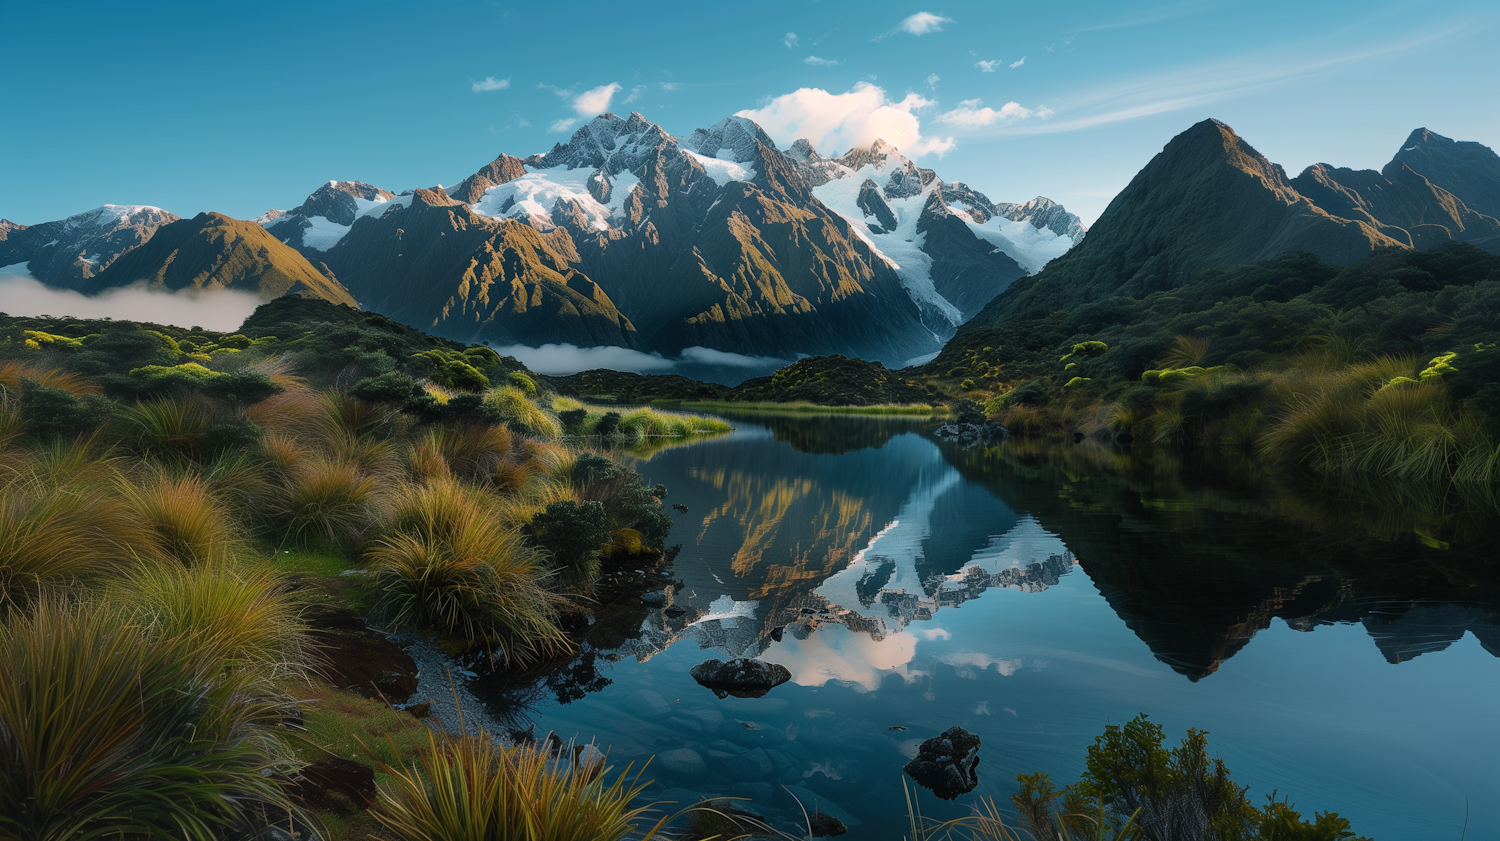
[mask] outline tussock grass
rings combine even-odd
[[[100,389],[86,377],[57,368],[50,367],[34,362],[19,360],[0,360],[0,391],[19,394],[22,389],[22,380],[29,380],[43,387],[65,391],[77,396],[99,393]]]
[[[628,768],[614,775],[610,769],[575,769],[570,762],[556,760],[544,746],[502,747],[485,734],[451,737],[441,742],[430,733],[431,745],[413,766],[388,768],[371,815],[399,841],[432,841],[438,839],[504,838],[519,841],[614,841],[628,837],[648,841],[659,836],[672,816],[653,817],[656,809],[631,804],[650,784]]]
[[[508,661],[522,663],[569,650],[571,644],[555,623],[561,599],[547,590],[548,570],[517,530],[506,525],[492,498],[449,480],[406,487],[395,501],[385,535],[368,550],[371,571],[382,590],[381,608],[395,625],[429,627],[498,649]]]
[[[48,481],[53,477],[34,466],[0,486],[0,610],[29,604],[47,592],[116,574],[136,561],[133,549],[149,545],[148,535],[128,509],[103,484],[73,485]]]
[[[136,446],[143,452],[162,458],[192,458],[203,454],[208,445],[210,428],[216,419],[215,411],[203,401],[191,399],[164,399],[141,403],[126,410],[124,421]]]
[[[266,772],[280,766],[285,751],[270,729],[281,713],[256,679],[225,673],[220,662],[194,640],[161,636],[107,605],[70,606],[48,599],[0,627],[0,780],[0,832],[39,841],[125,837],[167,837],[211,841],[240,826],[258,805],[285,815],[290,808]]]
[[[159,558],[190,566],[227,560],[242,547],[231,513],[214,495],[208,482],[194,475],[173,476],[157,469],[141,479],[123,479],[117,483],[117,492],[144,534],[140,545]]]
[[[502,386],[488,391],[484,396],[485,403],[500,411],[516,431],[522,434],[549,441],[561,438],[562,430],[559,421],[528,397],[523,390],[514,386]]]
[[[110,599],[128,607],[133,617],[158,637],[177,640],[220,662],[225,668],[271,678],[302,677],[308,672],[309,655],[301,604],[288,591],[269,564],[252,564],[238,560],[223,559],[205,562],[191,568],[149,565],[140,567],[108,589]]]
[[[362,471],[356,463],[319,456],[306,456],[280,474],[276,490],[269,501],[268,511],[284,541],[304,546],[321,541],[340,547],[351,547],[359,543],[377,523],[383,499],[377,478]]]

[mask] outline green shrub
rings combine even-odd
[[[648,488],[638,473],[605,457],[592,454],[583,454],[575,461],[570,477],[581,498],[602,503],[609,518],[610,532],[629,528],[639,533],[644,546],[656,550],[661,550],[673,523],[661,502],[666,495],[666,487],[658,485]]]
[[[550,553],[555,566],[576,580],[590,581],[597,575],[600,550],[610,537],[609,519],[603,505],[596,501],[574,502],[569,499],[549,504],[545,510],[536,514],[527,528],[527,534],[536,544]]]
[[[511,372],[508,376],[508,380],[511,385],[517,387],[528,397],[535,397],[537,393],[537,384],[530,376],[523,372]]]
[[[421,387],[414,378],[401,372],[391,371],[375,377],[368,377],[356,382],[350,390],[350,395],[366,402],[381,403],[400,403],[421,393]]]
[[[618,431],[621,419],[620,413],[611,411],[604,414],[595,425],[594,434],[602,436],[608,436],[614,434]]]

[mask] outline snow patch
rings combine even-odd
[[[1009,255],[1030,274],[1036,274],[1051,260],[1061,256],[1074,246],[1072,239],[1045,228],[1039,228],[1029,222],[1014,221],[998,215],[993,216],[982,225],[977,223],[963,209],[949,206],[950,210],[963,219],[976,236],[996,246],[997,250]]]
[[[855,233],[895,270],[908,294],[922,308],[935,310],[955,328],[963,321],[960,310],[937,291],[931,276],[932,258],[923,251],[925,235],[917,233],[916,227],[931,188],[908,198],[885,200],[898,221],[895,230],[876,233],[868,227],[877,220],[865,216],[858,204],[860,189],[866,178],[881,184],[888,180],[890,171],[900,165],[894,158],[887,158],[881,165],[867,164],[859,170],[835,179],[813,189],[814,196],[849,222]]]
[[[302,244],[306,247],[322,251],[327,251],[339,242],[349,231],[351,227],[337,224],[322,216],[308,217],[309,226],[303,230]]]
[[[619,213],[627,197],[639,182],[639,177],[624,169],[612,177],[609,203],[601,203],[589,192],[588,181],[595,177],[596,169],[587,167],[571,168],[560,166],[528,172],[517,179],[489,188],[471,208],[477,214],[492,218],[536,218],[550,225],[552,211],[560,201],[572,201],[581,207],[591,228],[602,232],[610,228],[610,219]]]
[[[684,148],[680,150],[699,163],[710,177],[721,187],[732,181],[750,182],[758,175],[755,169],[732,160],[733,150],[725,148],[717,151],[713,158]],[[727,159],[722,157],[726,152],[731,156]]]

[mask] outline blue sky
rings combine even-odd
[[[547,149],[595,110],[639,111],[677,135],[743,110],[756,111],[781,143],[812,132],[829,152],[878,131],[902,134],[902,145],[949,180],[965,181],[1000,201],[1048,195],[1092,222],[1138,169],[1176,133],[1204,117],[1219,117],[1292,174],[1315,162],[1379,169],[1415,126],[1500,148],[1500,6],[1494,3],[1264,2],[873,2],[643,3],[381,2],[356,3],[6,3],[0,10],[5,88],[0,110],[0,215],[25,224],[55,219],[105,203],[158,205],[183,216],[210,209],[242,218],[293,205],[329,178],[366,181],[394,191],[460,180],[503,151],[520,156]]]

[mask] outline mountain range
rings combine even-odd
[[[155,208],[111,206],[56,222],[27,227],[0,223],[0,265],[26,264],[34,277],[50,285],[87,292],[143,281],[168,288],[242,288],[268,296],[298,292],[361,306],[455,340],[503,345],[560,342],[674,353],[693,347],[778,359],[837,352],[898,365],[932,353],[995,295],[1074,246],[1086,233],[1077,218],[1046,197],[1019,204],[993,202],[981,193],[916,165],[883,140],[830,159],[802,139],[783,151],[751,120],[735,116],[680,138],[637,113],[596,117],[549,151],[520,158],[503,154],[456,185],[396,193],[360,182],[329,181],[295,207],[245,222],[210,213],[185,220]]]
[[[595,117],[549,151],[520,158],[503,154],[456,184],[396,193],[358,181],[328,181],[294,208],[245,221],[207,212],[186,220],[156,208],[113,205],[29,228],[0,220],[0,266],[25,268],[47,285],[88,293],[143,281],[158,288],[243,288],[268,298],[293,292],[364,307],[450,339],[500,344],[613,346],[675,355],[694,347],[772,359],[838,353],[900,366],[932,355],[956,332],[1028,320],[1113,296],[1137,297],[1182,285],[1201,272],[1303,251],[1332,263],[1349,264],[1380,248],[1426,249],[1455,240],[1500,253],[1500,157],[1487,147],[1417,128],[1380,172],[1316,164],[1293,178],[1218,120],[1204,120],[1172,139],[1114,199],[1087,236],[1078,218],[1047,198],[1004,204],[916,164],[882,141],[829,158],[802,139],[781,150],[752,120],[735,116],[681,138],[636,113]]]
[[[1112,201],[1079,246],[991,300],[960,332],[1026,321],[1115,296],[1138,297],[1183,285],[1205,269],[1222,269],[1294,252],[1309,252],[1329,263],[1350,264],[1383,247],[1428,249],[1450,241],[1463,241],[1500,254],[1500,155],[1478,143],[1454,141],[1423,128],[1415,129],[1383,170],[1350,170],[1319,162],[1292,179],[1223,123],[1213,119],[1201,121],[1172,139]]]

